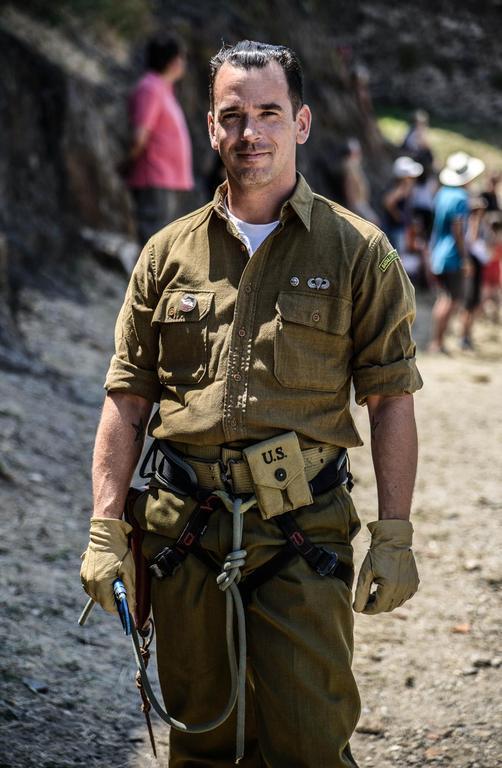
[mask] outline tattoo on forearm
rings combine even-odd
[[[141,417],[138,424],[132,423],[132,427],[133,427],[136,433],[134,443],[142,442],[145,436],[145,425]]]
[[[370,425],[371,439],[372,441],[376,439],[376,435],[378,428],[380,424],[380,420],[378,419],[374,416],[372,416],[370,420]]]

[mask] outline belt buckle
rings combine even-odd
[[[321,555],[315,567],[315,571],[321,576],[333,575],[338,565],[338,557],[336,553],[323,546],[318,546],[318,551],[320,551]]]
[[[220,459],[218,463],[220,468],[220,477],[225,489],[230,495],[235,496],[235,491],[233,485],[233,479],[231,471],[231,465],[239,462],[237,461],[239,460],[230,458],[226,463]]]

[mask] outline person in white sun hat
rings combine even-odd
[[[439,176],[442,186],[435,197],[434,206],[434,222],[431,241],[431,271],[436,276],[439,292],[432,311],[433,328],[430,351],[446,353],[444,338],[451,318],[463,296],[463,281],[464,273],[469,273],[470,265],[465,239],[465,231],[469,210],[468,185],[484,171],[485,165],[481,159],[473,157],[464,152],[460,151],[449,156]]]
[[[391,185],[383,197],[384,216],[383,221],[383,228],[393,246],[399,251],[403,251],[405,231],[411,219],[411,195],[416,179],[423,173],[423,166],[407,156],[400,156],[393,163],[393,179]]]

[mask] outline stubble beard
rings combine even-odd
[[[249,187],[254,186],[267,184],[272,180],[273,175],[270,169],[256,168],[243,168],[235,171],[234,176],[239,183],[243,186]]]

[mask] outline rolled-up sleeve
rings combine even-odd
[[[352,326],[353,350],[352,371],[357,404],[364,404],[369,395],[392,396],[415,392],[423,384],[415,362],[416,347],[412,337],[411,330],[415,315],[415,300],[413,287],[396,252],[383,234],[378,234],[373,239],[362,256],[354,276]]]
[[[111,360],[104,387],[108,391],[122,391],[143,397],[153,402],[158,402],[162,390],[157,371],[158,349],[158,335],[157,324],[152,326],[152,317],[158,302],[158,294],[155,267],[155,255],[153,243],[149,241],[143,250],[131,277],[123,305],[118,316],[115,329],[115,353]]]

